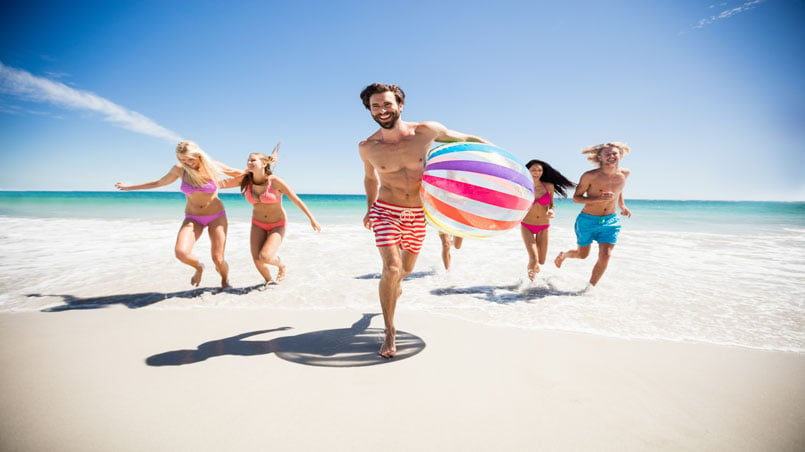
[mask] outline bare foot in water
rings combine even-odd
[[[216,269],[221,276],[221,288],[225,290],[231,288],[231,286],[228,280],[228,275],[229,267],[227,262],[223,262],[219,269],[218,266]]]
[[[557,268],[561,268],[561,266],[563,262],[567,257],[565,252],[560,252],[558,256],[555,258],[554,262]]]
[[[385,338],[379,352],[380,356],[389,359],[394,357],[396,353],[396,343],[395,339],[396,334],[396,330],[389,331],[387,329],[385,333]]]
[[[199,262],[199,267],[197,268],[195,273],[191,279],[191,285],[198,287],[201,281],[203,270],[204,272],[204,265],[200,263]]]
[[[276,278],[277,282],[280,282],[284,280],[286,275],[286,266],[280,260],[278,256],[277,259],[279,262],[278,268],[278,272]]]
[[[533,267],[529,267],[528,270],[528,274],[529,280],[533,281],[537,273],[541,271],[540,265],[535,263]]]

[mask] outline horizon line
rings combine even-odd
[[[178,191],[174,190],[148,190],[126,191],[116,190],[112,189],[108,190],[57,190],[41,189],[8,189],[0,188],[0,193],[32,193],[36,192],[53,193],[137,193],[145,194],[150,193],[171,193],[182,194]],[[636,201],[666,201],[689,202],[769,202],[792,203],[805,203],[805,199],[800,200],[758,199],[726,199],[704,198],[686,198],[682,199],[674,198],[650,198],[626,197],[626,199]],[[296,193],[300,196],[359,196],[366,197],[365,193]],[[556,201],[572,201],[572,198],[566,198],[556,197]],[[231,193],[220,193],[224,195],[238,195],[239,193],[233,192]]]

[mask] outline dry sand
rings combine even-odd
[[[128,309],[118,306],[104,309],[0,314],[0,410],[0,451],[345,451],[378,449],[396,451],[510,451],[533,450],[568,451],[805,451],[805,354],[773,352],[700,344],[628,341],[583,335],[482,326],[451,318],[398,309],[397,327],[404,332],[399,358],[387,361],[375,355],[380,339],[381,318],[354,311],[295,311],[266,308]]]

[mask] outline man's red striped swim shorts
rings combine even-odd
[[[372,223],[377,247],[398,245],[402,250],[415,254],[419,253],[426,234],[426,223],[423,207],[402,207],[380,201],[375,201],[370,209],[369,218]]]

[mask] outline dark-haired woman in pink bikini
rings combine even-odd
[[[531,160],[526,165],[533,179],[535,191],[535,199],[530,209],[521,223],[521,233],[529,258],[527,270],[529,279],[533,281],[536,274],[540,272],[540,265],[544,265],[547,254],[550,220],[555,216],[554,209],[554,192],[566,198],[566,189],[576,185],[544,161],[536,160]]]
[[[196,287],[200,284],[204,266],[192,252],[194,246],[206,227],[208,229],[211,246],[211,256],[216,269],[221,276],[221,288],[229,287],[228,274],[229,267],[224,258],[226,238],[228,224],[223,204],[217,194],[219,186],[218,172],[231,176],[243,175],[242,171],[231,168],[214,161],[193,141],[181,141],[176,148],[176,155],[179,162],[171,168],[169,172],[159,180],[136,185],[126,185],[120,182],[114,184],[119,190],[127,191],[153,189],[168,185],[181,178],[181,190],[186,196],[185,218],[177,235],[175,254],[180,261],[194,268],[195,272],[191,279],[191,284]]]

